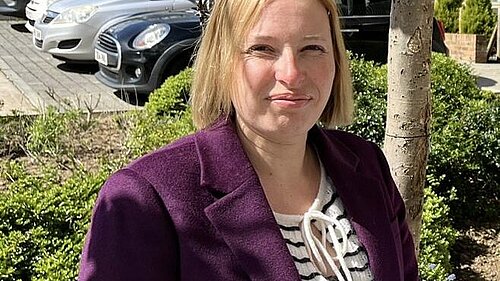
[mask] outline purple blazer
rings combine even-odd
[[[125,281],[216,280],[297,280],[301,280],[266,198],[258,178],[242,147],[231,121],[221,121],[213,127],[184,138],[137,160],[109,178],[99,194],[86,240],[81,261],[79,280]],[[381,151],[376,145],[345,132],[326,130],[314,126],[307,139],[317,148],[327,173],[331,178],[361,243],[365,246],[375,281],[417,280],[417,265],[412,239],[405,220],[405,206],[390,175],[388,165]]]

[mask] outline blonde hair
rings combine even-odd
[[[234,76],[239,58],[241,42],[245,39],[250,29],[254,26],[267,2],[273,0],[217,0],[205,27],[201,41],[198,47],[194,67],[194,74],[191,92],[192,113],[194,123],[199,130],[211,126],[220,116],[232,116],[234,109],[231,102],[231,92],[235,90],[236,81]],[[340,27],[339,16],[334,0],[318,0],[323,4],[328,12],[333,43],[336,72],[333,83],[332,92],[325,108],[319,120],[324,126],[329,127],[348,124],[352,121],[353,108],[352,87],[350,71]]]

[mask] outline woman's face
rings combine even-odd
[[[296,135],[304,136],[307,132],[318,120],[329,98],[332,88],[335,73],[335,69],[332,39],[327,11],[318,0],[272,0],[267,3],[263,10],[260,18],[255,25],[249,32],[243,43],[241,58],[236,75],[237,91],[232,95],[232,100],[236,113],[236,119],[240,127],[244,127],[259,135],[276,140],[287,139]]]

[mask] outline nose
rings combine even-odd
[[[283,84],[288,88],[298,88],[303,81],[305,76],[301,68],[300,62],[297,55],[293,51],[289,49],[285,49],[280,56],[275,62],[275,79],[279,82]]]

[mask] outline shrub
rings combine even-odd
[[[91,210],[98,191],[108,175],[123,164],[123,159],[117,159],[112,155],[106,155],[107,159],[102,161],[98,172],[88,172],[80,165],[65,165],[63,170],[59,161],[72,160],[77,153],[79,158],[83,142],[82,137],[95,122],[79,111],[73,110],[62,113],[52,108],[35,117],[18,116],[1,119],[2,133],[4,128],[17,137],[16,147],[34,158],[30,158],[29,167],[25,168],[24,164],[13,160],[0,162],[0,280],[75,280],[78,270],[78,264],[84,238],[90,219]],[[10,142],[5,147],[12,147]]]
[[[55,166],[45,165],[41,171],[29,172],[21,163],[14,161],[6,161],[0,164],[0,183],[8,183],[0,192],[0,280],[76,280],[79,260],[93,205],[99,190],[110,173],[123,165],[123,160],[130,156],[125,154],[122,159],[101,164],[101,169],[95,173],[88,172],[76,164],[64,171]],[[184,97],[179,99],[179,94],[188,93],[190,80],[190,70],[168,80],[162,88],[154,92],[144,111],[131,113],[127,121],[132,127],[128,146],[137,156],[167,143],[194,130]],[[19,142],[19,147],[36,157],[53,157],[72,158],[75,153],[74,141],[68,142],[69,139],[75,139],[75,134],[83,133],[92,123],[84,120],[78,110],[62,113],[50,108],[46,113],[26,122],[21,119],[1,119],[0,126],[8,125],[13,133],[17,127],[24,130]],[[0,140],[8,140],[2,133]]]
[[[456,120],[460,119],[463,107],[471,100],[481,99],[483,94],[477,86],[476,80],[470,67],[464,64],[459,63],[443,55],[434,54],[432,59],[431,84],[431,88],[433,103],[432,114],[433,130],[438,129],[446,125],[450,118]]]
[[[154,91],[149,97],[148,103],[144,106],[147,112],[157,115],[166,115],[170,116],[182,114],[186,110],[189,97],[192,72],[193,72],[191,68],[187,68],[179,73],[179,75],[171,76],[164,82],[162,86]]]
[[[429,156],[427,173],[440,179],[440,184],[435,186],[435,192],[447,198],[451,208],[450,213],[456,226],[463,224],[468,220],[491,219],[500,216],[498,205],[500,194],[500,150],[500,128],[499,123],[500,99],[492,93],[479,90],[470,68],[441,54],[433,54],[431,73],[431,90],[433,102],[431,133],[431,148]],[[386,100],[385,88],[386,68],[361,60],[354,60],[351,65],[353,74],[355,96],[358,112],[354,124],[345,128],[381,145],[384,137],[384,124]],[[365,80],[370,82],[365,82],[364,75],[373,76]],[[456,197],[451,197],[452,192],[456,192]]]
[[[458,33],[459,29],[459,10],[461,6],[463,0],[436,0],[434,3],[434,14],[436,18],[443,22],[446,32],[454,33]]]
[[[129,116],[130,120],[128,138],[125,145],[131,150],[133,156],[139,156],[169,143],[172,141],[190,133],[194,132],[195,128],[191,119],[191,112],[186,102],[190,89],[192,70],[188,68],[177,75],[169,77],[160,88],[156,90],[150,95],[148,103],[146,103],[144,111],[131,112]]]
[[[450,261],[450,250],[456,239],[457,235],[457,231],[451,226],[451,222],[449,218],[449,208],[443,197],[438,196],[432,189],[432,187],[439,184],[439,180],[434,179],[432,174],[427,177],[428,186],[424,190],[424,201],[422,223],[420,250],[418,261],[419,261],[419,269],[422,280],[435,281],[446,281],[452,268]]]
[[[105,169],[95,174],[77,170],[68,180],[61,184],[55,168],[47,167],[38,175],[30,175],[20,163],[10,161],[3,164],[1,168],[1,177],[9,181],[8,189],[0,192],[0,280],[75,280],[78,272],[78,263],[84,238],[90,219],[91,210],[97,193],[110,171]]]
[[[462,9],[460,20],[459,27],[461,33],[474,34],[483,34],[489,36],[491,35],[495,25],[496,21],[494,14],[492,10],[491,0],[466,0],[465,5]]]
[[[353,124],[343,129],[359,135],[380,145],[382,145],[384,138],[384,131],[386,115],[387,78],[387,71],[386,66],[380,66],[371,61],[367,61],[362,58],[356,57],[351,57],[350,65],[352,74],[353,86],[355,101],[355,118]]]
[[[182,114],[174,116],[159,116],[147,111],[143,112],[131,112],[129,115],[130,120],[129,133],[126,141],[126,145],[133,157],[137,157],[167,144],[187,134],[194,132],[195,128],[192,122],[190,111],[188,110]]]
[[[492,93],[479,90],[469,68],[454,61],[442,55],[436,54],[433,58],[433,66],[432,70],[433,116],[431,148],[428,165],[428,173],[440,178],[440,184],[435,186],[435,191],[440,195],[454,199],[449,200],[450,208],[450,213],[457,226],[467,224],[469,220],[475,221],[493,219],[500,216],[500,210],[498,206],[500,198],[500,139],[500,98]],[[449,196],[455,192],[457,197]]]
[[[56,156],[61,154],[66,151],[65,143],[61,141],[63,136],[68,134],[68,125],[75,117],[74,113],[70,114],[60,115],[55,108],[49,108],[46,113],[39,116],[29,128],[27,147],[31,153],[39,155]]]
[[[32,122],[34,118],[32,116],[22,115],[19,114],[21,113],[15,112],[14,116],[0,117],[0,127],[2,128],[0,131],[0,156],[14,155],[25,155],[25,148],[28,137],[28,129]]]
[[[38,116],[28,128],[28,136],[26,147],[30,154],[34,156],[56,157],[57,158],[64,155],[69,156],[74,156],[76,143],[72,140],[78,137],[78,135],[88,130],[93,125],[93,121],[86,119],[80,110],[71,110],[64,112],[60,112],[53,107],[49,107],[46,112]]]

